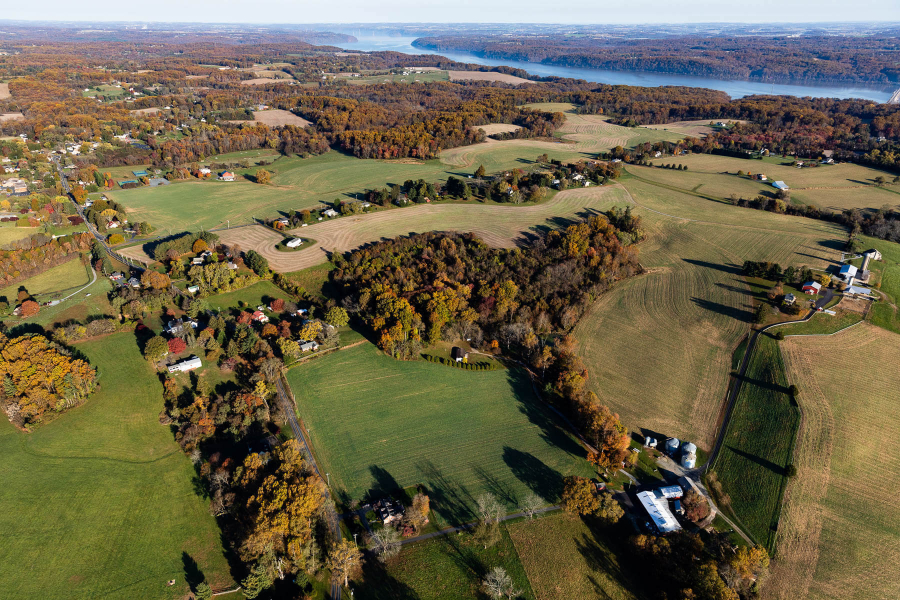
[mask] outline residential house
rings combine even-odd
[[[323,211],[322,214],[327,217],[332,218],[339,216],[339,213],[335,210],[332,208],[330,208]]]
[[[211,169],[204,167],[199,169],[199,175],[203,177],[207,177],[211,176]]]
[[[227,264],[228,269],[232,270],[236,270],[238,269],[238,265],[237,267],[236,263],[229,261]]]
[[[404,513],[404,508],[401,503],[390,499],[382,499],[373,504],[373,510],[384,525],[390,525],[401,520]]]
[[[203,257],[201,256],[197,256],[192,259],[191,264],[194,265],[203,265],[205,261]]]
[[[282,217],[277,219],[272,223],[274,224],[276,228],[282,228],[287,227],[291,224],[289,219],[285,217]]]
[[[222,181],[234,181],[235,179],[235,174],[229,171],[223,171],[219,176],[219,180]]]
[[[134,277],[130,277],[132,278],[129,278],[127,284],[134,288],[138,288],[141,287],[141,281]]]
[[[819,283],[814,281],[810,281],[803,284],[802,288],[801,288],[804,293],[817,295],[820,291],[823,286]]]
[[[180,372],[186,372],[202,367],[202,360],[196,356],[191,356],[191,357],[168,367],[168,371],[171,373]]]
[[[200,290],[199,286],[193,285],[187,287],[187,291],[192,294],[196,294]]]
[[[796,297],[793,293],[789,293],[784,296],[784,301],[783,299],[784,304],[789,306],[794,304],[796,301]]]
[[[124,274],[120,272],[114,272],[108,277],[113,281],[119,281],[123,279],[124,279]]]
[[[757,173],[754,177],[756,180],[763,181],[767,181],[767,177],[766,175],[761,173]]]
[[[269,317],[259,310],[255,310],[251,318],[253,321],[264,324],[269,322]]]
[[[319,345],[314,341],[304,341],[300,343],[300,349],[302,352],[313,351],[318,351]]]
[[[180,319],[171,320],[167,323],[166,328],[166,332],[170,335],[174,337],[180,336],[185,330],[185,325],[183,320],[179,318]]]

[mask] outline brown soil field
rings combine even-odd
[[[184,78],[189,79],[195,79],[193,80],[199,79],[203,79],[208,77],[208,75],[188,75]]]
[[[9,83],[0,83],[0,99],[10,98],[11,96],[9,89]]]
[[[494,72],[466,71],[456,71],[450,70],[448,73],[451,81],[469,80],[476,81],[493,81],[518,85],[532,82],[526,79],[511,75]]]
[[[511,248],[524,239],[523,235],[537,227],[549,225],[549,221],[604,209],[624,202],[624,192],[620,187],[585,188],[564,191],[542,204],[531,206],[486,205],[475,203],[463,204],[417,205],[400,209],[383,210],[372,214],[343,217],[292,230],[289,234],[316,239],[317,243],[308,249],[287,253],[276,250],[275,245],[284,237],[262,226],[251,226],[216,231],[223,243],[238,243],[244,250],[253,249],[266,257],[274,270],[282,272],[296,271],[327,261],[327,252],[352,250],[366,243],[416,232],[441,231],[474,232],[491,246]]]
[[[514,132],[522,128],[520,126],[511,124],[497,123],[488,124],[476,127],[483,130],[487,136],[500,133]]]
[[[312,123],[286,110],[273,109],[262,111],[253,111],[254,118],[254,122],[261,123],[270,126],[275,126],[292,125],[300,127],[305,127],[311,125]]]
[[[799,474],[787,488],[778,539],[777,557],[763,595],[771,599],[815,598],[822,599],[900,598],[900,581],[889,567],[900,553],[900,465],[889,450],[900,436],[900,406],[897,402],[895,367],[900,361],[900,336],[866,323],[832,336],[807,338],[790,338],[781,344],[789,380],[800,387],[799,401],[803,416],[794,459]]]
[[[269,78],[253,78],[255,79],[243,80],[239,83],[242,85],[260,85],[271,84],[276,82],[276,80]]]
[[[15,112],[11,113],[0,113],[0,122],[10,121],[17,120],[24,120],[24,115],[20,112]]]
[[[135,114],[155,114],[162,110],[157,107],[151,107],[149,108],[137,109],[128,111]]]
[[[154,261],[149,255],[144,252],[142,244],[132,247],[116,249],[116,252],[121,255],[138,261],[147,264],[154,262]]]
[[[646,125],[645,127],[652,129],[671,131],[677,133],[697,137],[703,137],[713,132],[714,128],[710,127],[708,123],[720,121],[718,120],[710,120],[689,120],[666,123]],[[732,123],[742,123],[747,122],[742,120],[726,120],[723,122]]]

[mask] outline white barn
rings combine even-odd
[[[202,365],[201,359],[196,356],[193,356],[188,359],[179,362],[168,367],[168,371],[171,373],[190,371],[201,367]]]
[[[296,238],[289,240],[286,244],[286,246],[290,248],[295,248],[301,246],[303,242],[304,241],[300,238]]]
[[[667,498],[656,491],[644,491],[638,493],[637,497],[648,514],[656,529],[661,533],[667,533],[680,530],[682,528],[669,508]]]

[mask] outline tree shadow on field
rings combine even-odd
[[[683,258],[683,261],[693,265],[707,268],[722,271],[726,273],[737,275],[741,275],[742,271],[741,267],[733,264],[712,263],[712,262]]]
[[[634,590],[638,588],[621,566],[618,561],[617,553],[612,548],[614,535],[619,536],[623,539],[629,535],[628,529],[621,523],[615,526],[602,525],[596,517],[586,516],[581,518],[588,528],[588,532],[575,539],[576,548],[593,574],[586,576],[593,587],[597,598],[611,598],[597,575],[602,574],[616,582],[621,588]]]
[[[736,319],[742,322],[749,323],[753,316],[753,312],[739,308],[695,297],[691,297],[691,301],[695,303],[700,308]]]
[[[522,451],[506,446],[503,452],[503,459],[514,475],[534,492],[546,501],[554,503],[558,501],[561,496],[563,488],[563,478],[561,473],[545,464],[530,453]]]
[[[727,448],[735,454],[750,461],[767,469],[780,476],[785,476],[786,474],[785,468],[769,460],[742,450],[728,444]]]
[[[185,576],[185,580],[188,584],[192,592],[196,592],[197,586],[205,581],[205,577],[198,564],[187,552],[182,552],[182,560]]]
[[[354,582],[355,591],[360,592],[360,598],[371,600],[418,600],[420,597],[413,588],[393,577],[388,571],[385,564],[378,560],[366,560],[363,564],[363,578]]]
[[[512,489],[483,468],[472,463],[471,467],[473,471],[482,481],[486,490],[508,506],[517,506],[517,501],[516,494]]]
[[[581,446],[571,435],[561,422],[561,417],[557,416],[550,408],[546,408],[536,396],[529,377],[523,369],[516,367],[512,367],[507,370],[507,377],[510,387],[519,403],[518,407],[521,412],[527,416],[530,422],[540,428],[540,436],[546,442],[563,450],[572,455],[584,457],[584,450]]]
[[[366,493],[366,497],[373,500],[399,492],[402,488],[393,476],[385,469],[374,464],[369,466],[369,470],[373,480],[369,490]]]
[[[466,487],[449,478],[433,463],[429,460],[424,460],[414,464],[425,484],[431,492],[430,496],[432,503],[430,508],[448,524],[457,525],[471,521],[475,519],[475,514],[472,509],[476,501]]]

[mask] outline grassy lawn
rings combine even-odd
[[[107,299],[107,294],[112,288],[112,284],[108,278],[98,276],[96,282],[86,288],[79,294],[57,305],[50,307],[41,307],[40,312],[30,319],[20,319],[16,317],[12,317],[5,322],[11,327],[23,323],[36,324],[47,327],[53,323],[60,323],[72,320],[84,322],[90,317],[101,316],[112,316],[113,310]]]
[[[17,227],[12,224],[3,223],[5,224],[0,225],[0,247],[3,247],[12,242],[29,237],[31,235],[42,232],[41,228]]]
[[[866,249],[877,248],[882,254],[884,260],[870,262],[870,269],[875,288],[887,296],[887,300],[880,300],[873,305],[869,314],[869,321],[876,325],[900,334],[900,313],[898,313],[898,302],[900,302],[900,244],[875,238],[860,236],[861,241]]]
[[[306,291],[312,295],[320,298],[324,297],[323,292],[329,284],[330,273],[334,268],[333,264],[328,262],[295,272],[285,273],[284,275],[293,282],[302,286]]]
[[[760,543],[772,550],[775,540],[783,491],[787,481],[785,470],[792,460],[792,450],[800,419],[800,411],[787,393],[788,382],[784,370],[784,365],[777,341],[763,333],[758,339],[730,421],[722,449],[713,468],[730,499],[731,508],[749,533]]]
[[[77,346],[99,370],[101,388],[88,402],[27,435],[17,431],[4,418],[0,426],[0,476],[5,484],[0,489],[0,578],[9,597],[96,598],[100,597],[183,598],[188,590],[185,580],[185,560],[195,560],[212,585],[219,588],[232,584],[215,521],[208,513],[206,504],[192,489],[193,466],[174,441],[170,432],[157,422],[163,388],[139,352],[132,334],[120,334]],[[178,583],[171,588],[164,583],[172,578]]]
[[[0,297],[6,297],[12,304],[16,300],[19,288],[23,286],[40,301],[47,301],[58,295],[54,293],[75,288],[86,285],[90,280],[90,276],[77,255],[66,262],[27,279],[17,284],[0,289]]]
[[[432,500],[432,510],[443,524],[473,521],[472,505],[479,494],[490,491],[513,510],[519,499],[532,489],[549,502],[558,500],[563,476],[573,474],[589,476],[594,472],[585,459],[586,452],[534,396],[526,375],[517,369],[475,372],[453,369],[423,361],[401,362],[384,355],[368,343],[292,368],[287,378],[296,396],[300,415],[308,429],[322,469],[329,474],[332,486],[344,502],[416,484],[426,485]]]
[[[262,304],[267,304],[266,300],[276,298],[282,298],[290,301],[290,296],[270,281],[262,281],[255,284],[239,290],[212,296],[207,299],[211,309],[217,312],[232,309],[238,309],[243,301],[244,307],[253,309]]]
[[[857,312],[843,310],[837,309],[837,315],[833,316],[822,313],[816,313],[809,321],[780,327],[776,331],[784,332],[785,336],[798,335],[825,335],[832,334],[861,321],[863,315]]]
[[[536,597],[545,600],[569,600],[575,598],[603,598],[609,600],[630,600],[638,597],[631,591],[639,587],[626,573],[609,541],[614,530],[600,527],[590,527],[581,519],[565,513],[557,513],[537,519],[517,521],[507,527]],[[622,527],[614,529],[617,536],[627,536],[629,533]]]
[[[889,450],[900,436],[900,406],[897,402],[896,364],[900,363],[900,336],[867,323],[830,337],[790,338],[782,343],[788,375],[802,388],[799,399],[804,417],[797,444],[798,476],[788,484],[778,540],[778,559],[767,584],[773,597],[805,597],[833,600],[859,600],[900,597],[900,580],[877,566],[894,560],[900,548],[900,464]]]
[[[487,551],[469,534],[450,535],[414,544],[403,549],[398,557],[384,565],[375,560],[366,560],[363,581],[352,583],[354,591],[367,600],[480,600],[485,598],[480,584],[488,571],[496,566],[504,567],[522,593],[518,598],[522,600],[532,600],[536,598],[519,558],[507,527],[501,526],[501,540]]]

